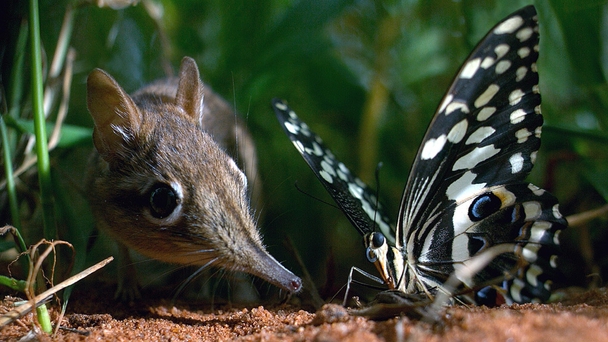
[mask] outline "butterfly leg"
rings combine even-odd
[[[367,272],[359,268],[355,267],[351,267],[348,278],[343,302],[343,306],[346,306],[347,298],[348,300],[348,295],[350,291],[351,283],[354,283],[363,285],[374,288],[385,289],[379,287],[359,282],[353,279],[353,274],[355,271],[369,279],[374,281],[380,284],[385,284],[382,279]]]

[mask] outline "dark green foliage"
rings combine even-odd
[[[350,266],[368,267],[359,236],[337,208],[310,197],[332,202],[285,136],[269,107],[272,97],[283,97],[351,169],[375,187],[375,164],[381,162],[379,194],[395,217],[410,165],[427,126],[452,77],[480,38],[498,21],[530,1],[340,1],[227,1],[163,0],[154,4],[164,11],[158,26],[141,4],[121,10],[81,6],[76,13],[71,44],[77,52],[67,123],[90,128],[91,121],[86,110],[85,79],[95,66],[107,70],[129,92],[154,79],[165,76],[165,62],[175,70],[184,55],[197,59],[204,81],[227,99],[246,120],[257,142],[265,194],[264,219],[260,226],[271,253],[297,273],[301,273],[282,243],[289,234],[320,287],[327,281],[325,296],[332,296],[344,282]],[[608,183],[598,176],[605,173],[608,88],[605,78],[608,63],[604,23],[605,1],[536,0],[541,30],[540,59],[538,65],[546,126],[538,161],[530,180],[554,193],[560,199],[565,216],[598,207],[608,198]],[[606,219],[596,219],[590,227],[595,254],[593,260],[583,266],[576,255],[565,261],[567,276],[582,279],[592,271],[592,265],[607,269],[608,255],[600,255],[606,240]],[[54,51],[67,1],[41,1],[42,38],[48,63]],[[77,135],[52,153],[60,179],[69,175],[73,163],[84,164],[73,159],[74,147],[91,148],[68,126],[65,132]],[[13,93],[8,87],[16,39],[20,12],[16,9],[2,63],[2,79],[6,92]],[[571,229],[560,236],[565,249],[580,254],[577,229]],[[62,216],[71,225],[90,224],[90,217],[81,220],[70,210],[61,210]],[[75,197],[62,192],[60,204],[69,207],[68,199]],[[23,101],[22,113],[27,114],[27,101]],[[70,241],[72,228],[63,239]]]

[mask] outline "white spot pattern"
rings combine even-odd
[[[430,139],[425,142],[420,157],[422,160],[426,160],[433,159],[443,148],[447,140],[447,135],[442,135],[435,139]]]
[[[526,47],[520,47],[522,48],[518,49],[517,53],[521,59],[525,58],[529,56],[531,51],[530,52],[530,48]]]
[[[558,219],[561,219],[562,217],[562,215],[560,211],[559,210],[559,204],[555,204],[552,208],[553,216]]]
[[[348,186],[349,191],[351,195],[355,198],[360,199],[362,198],[363,189],[359,186],[353,183],[349,183]]]
[[[516,110],[510,114],[510,122],[514,125],[519,123],[523,121],[526,115],[526,112],[522,109],[518,109]]]
[[[453,97],[453,94],[450,94],[445,97],[440,106],[438,112],[443,112],[448,104],[452,101]]]
[[[324,160],[322,160],[320,164],[324,171],[328,173],[331,177],[335,177],[336,175],[336,173],[332,166]]]
[[[517,139],[517,142],[521,144],[522,143],[526,142],[528,138],[531,134],[526,128],[523,128],[515,132],[515,135]]]
[[[285,104],[278,102],[276,103],[275,104],[276,108],[280,109],[282,111],[286,111],[288,108]]]
[[[305,152],[305,148],[301,141],[294,141],[293,143],[297,150],[302,154],[306,153]]]
[[[537,219],[541,216],[542,212],[542,208],[539,202],[533,201],[528,201],[530,202],[525,202],[521,205],[523,206],[526,218],[526,221],[533,221]]]
[[[320,145],[318,143],[314,142],[311,143],[313,144],[311,144],[313,148],[312,149],[308,148],[305,148],[306,152],[309,154],[315,155],[320,157],[323,156],[324,152]]]
[[[554,268],[557,268],[557,261],[558,257],[556,255],[552,255],[550,259],[550,266]]]
[[[453,171],[465,169],[470,169],[492,157],[500,152],[500,149],[495,148],[494,145],[485,145],[487,146],[477,147],[473,149],[473,150],[459,158],[452,167]]]
[[[505,72],[510,68],[511,64],[511,62],[507,60],[503,60],[498,63],[497,62],[496,68],[495,70],[497,74],[501,74]]]
[[[519,103],[524,95],[524,93],[520,90],[522,89],[517,89],[515,90],[509,94],[509,104],[512,106],[514,106]]]
[[[545,192],[545,190],[540,188],[539,187],[535,185],[530,183],[529,185],[528,183],[528,189],[532,191],[534,195],[538,196],[542,196]]]
[[[349,181],[348,175],[341,170],[339,169],[338,168],[337,173],[338,177],[344,181],[346,182]]]
[[[475,107],[479,108],[487,104],[498,92],[500,88],[499,86],[495,84],[491,84],[475,101],[474,103]]]
[[[531,263],[533,263],[537,261],[538,255],[537,253],[540,248],[540,245],[536,244],[526,244],[523,249],[522,253],[525,260]]]
[[[290,133],[294,134],[298,134],[298,126],[293,124],[289,122],[285,122],[284,125]]]
[[[538,276],[543,273],[541,268],[537,265],[535,264],[531,264],[526,274],[526,279],[531,286],[537,287],[539,282],[538,281]]]
[[[536,160],[537,156],[537,152],[535,151],[534,151],[530,153],[530,159],[532,164],[534,164]]]
[[[453,127],[452,128],[448,134],[447,139],[449,141],[452,143],[456,144],[460,142],[464,137],[467,131],[468,125],[467,120],[463,119]]]
[[[516,81],[519,82],[524,79],[526,75],[528,70],[525,66],[522,66],[518,68],[516,72]]]
[[[484,126],[479,128],[470,135],[467,139],[465,143],[466,145],[479,143],[481,142],[492,135],[496,130],[493,127],[489,126]]]
[[[477,117],[478,122],[479,121],[483,121],[487,120],[490,116],[496,112],[496,107],[484,107],[479,113]]]
[[[486,56],[481,64],[481,67],[485,69],[487,69],[495,63],[495,59],[493,57],[489,56]]]
[[[514,174],[519,173],[523,169],[524,161],[524,160],[521,153],[517,153],[513,155],[509,158],[509,162],[511,166],[511,173]]]
[[[320,170],[319,173],[324,180],[329,183],[333,183],[333,179],[331,175],[329,175],[329,173],[324,170]]]
[[[464,113],[469,113],[469,109],[466,103],[454,101],[448,104],[445,111],[445,114],[448,115],[455,111],[459,109]]]
[[[518,16],[516,16],[508,19],[503,22],[494,29],[493,33],[499,35],[505,34],[509,34],[515,32],[518,28],[522,26],[524,22],[523,18]]]
[[[532,226],[530,230],[530,241],[538,243],[541,242],[544,235],[546,231],[548,231],[551,227],[551,223],[546,221],[536,221]]]
[[[458,202],[460,200],[469,197],[471,194],[476,193],[483,189],[487,183],[473,183],[476,177],[476,175],[470,171],[466,171],[460,178],[455,181],[448,187],[446,191],[446,195],[449,200],[454,200]]]
[[[497,55],[497,59],[500,59],[506,55],[510,49],[510,48],[508,45],[504,44],[500,44],[499,46],[498,44],[494,50]]]
[[[531,70],[535,73],[537,73],[538,72],[536,63],[532,63],[530,66]]]
[[[515,278],[509,290],[509,293],[512,299],[517,302],[522,302],[521,291],[524,288],[525,284],[523,281],[518,278]]]
[[[470,60],[464,67],[459,76],[462,79],[471,79],[475,74],[479,68],[481,62],[481,58],[477,58]]]
[[[527,27],[522,29],[517,32],[516,37],[521,41],[519,42],[523,42],[527,40],[532,36],[533,32],[533,30],[529,27]]]
[[[561,233],[561,230],[559,230],[555,232],[553,237],[553,241],[555,245],[559,245],[559,237]]]

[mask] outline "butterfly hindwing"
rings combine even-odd
[[[516,183],[485,188],[467,200],[458,204],[454,202],[447,206],[442,214],[428,220],[425,227],[416,233],[428,232],[420,238],[425,243],[415,243],[409,252],[417,257],[415,265],[425,277],[424,281],[430,284],[441,284],[454,272],[457,266],[465,263],[474,256],[502,244],[510,245],[512,252],[499,255],[486,267],[475,275],[467,286],[472,288],[477,284],[485,284],[496,278],[506,278],[507,297],[516,302],[528,302],[534,299],[547,300],[550,294],[550,288],[544,284],[555,274],[555,256],[559,251],[557,239],[557,233],[567,225],[559,212],[556,199],[546,191],[528,183]]]

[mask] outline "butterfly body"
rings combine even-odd
[[[491,261],[479,271],[461,279],[464,287],[475,291],[490,285],[500,285],[508,302],[527,302],[548,299],[559,247],[558,234],[568,225],[558,210],[557,200],[546,191],[524,181],[532,168],[539,148],[543,119],[541,114],[536,65],[539,38],[536,12],[533,6],[528,6],[512,14],[493,28],[466,60],[440,104],[420,146],[403,194],[396,225],[391,225],[373,191],[355,176],[326,148],[321,139],[308,128],[284,102],[275,99],[273,107],[288,136],[331,195],[364,238],[368,260],[373,263],[388,287],[407,293],[426,293],[431,297],[440,289],[451,274],[465,272],[477,257],[485,253],[492,254]]]

